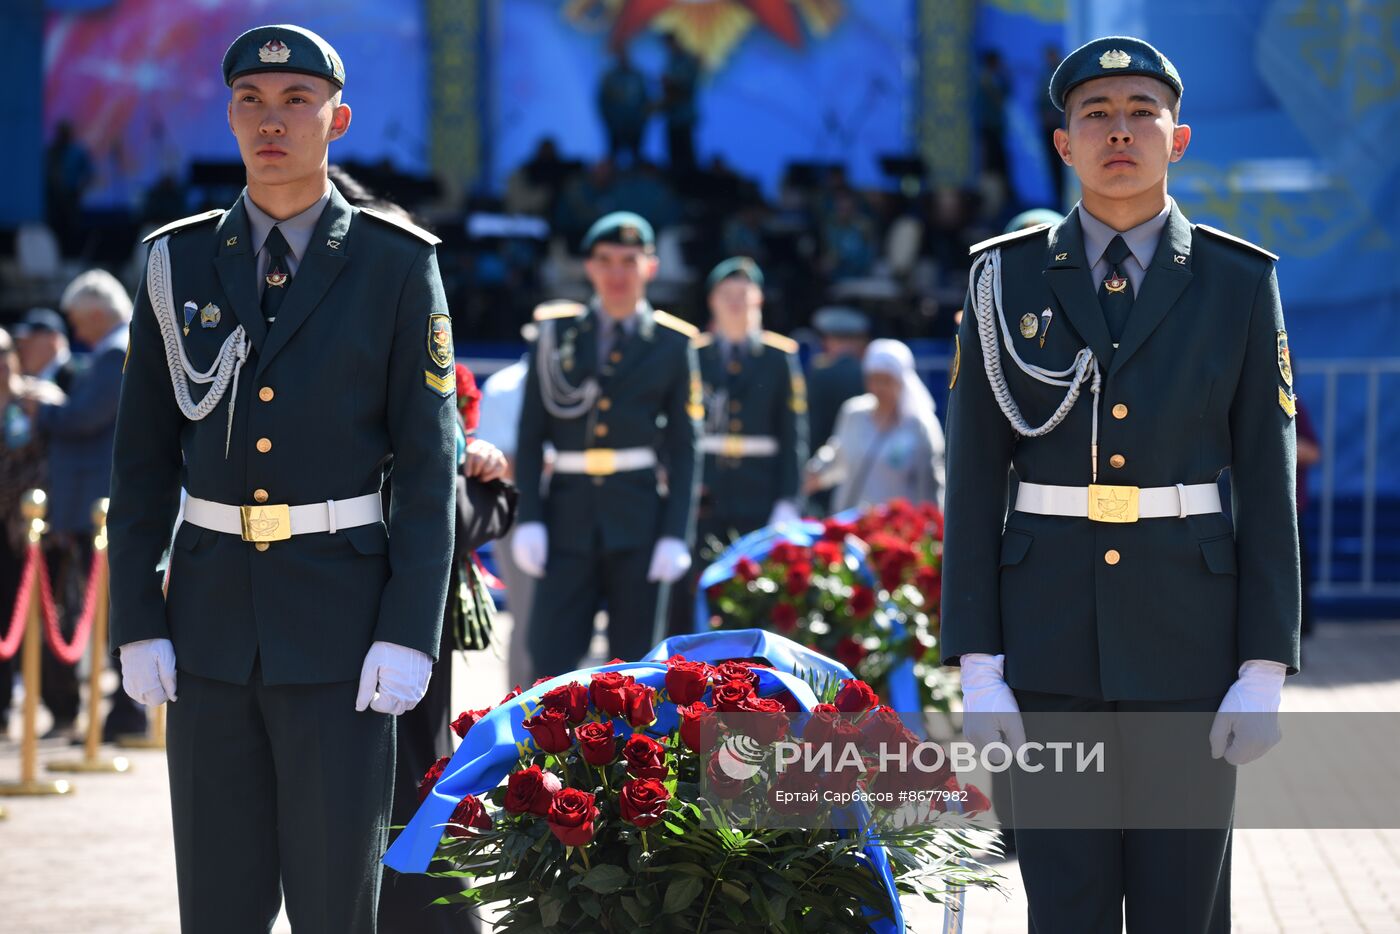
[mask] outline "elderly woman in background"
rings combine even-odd
[[[900,341],[883,339],[870,342],[862,362],[867,392],[844,403],[838,414],[832,437],[816,452],[807,465],[806,491],[810,493],[836,486],[832,511],[866,506],[901,497],[917,502],[935,502],[942,507],[945,469],[944,437],[931,396],[917,374],[911,350]]]
[[[26,538],[20,503],[25,491],[45,486],[45,447],[25,408],[36,403],[62,402],[62,393],[49,383],[22,375],[19,355],[9,333],[0,328],[0,619],[7,625],[14,605],[25,558]],[[12,684],[12,668],[9,662],[0,661],[0,738],[7,734]]]

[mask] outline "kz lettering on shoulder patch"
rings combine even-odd
[[[448,397],[455,393],[456,385],[455,374],[440,375],[426,369],[424,372],[425,384],[428,389],[444,398]]]
[[[437,366],[445,369],[453,367],[454,358],[451,324],[451,318],[445,314],[434,314],[429,317],[427,347],[430,358]]]

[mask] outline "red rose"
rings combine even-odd
[[[502,706],[508,703],[515,698],[521,695],[523,692],[519,685],[515,685],[501,700],[496,706]]]
[[[748,666],[736,661],[727,661],[716,667],[714,671],[714,678],[717,683],[728,682],[739,682],[757,686],[758,678],[752,667]]]
[[[820,562],[823,567],[829,567],[844,561],[844,548],[840,542],[826,541],[819,541],[812,546],[813,561]]]
[[[891,560],[887,557],[878,562],[878,574],[881,588],[887,592],[892,592],[898,589],[903,582],[905,562],[897,560]]]
[[[750,557],[746,556],[739,558],[735,566],[735,576],[742,581],[747,582],[755,580],[760,574],[761,570],[759,564]]]
[[[837,723],[841,720],[840,711],[835,705],[824,703],[818,703],[812,709],[802,732],[802,736],[807,743],[814,746],[825,742],[829,740]]]
[[[592,704],[609,717],[624,715],[625,704],[621,692],[624,686],[635,683],[635,677],[625,676],[618,672],[603,672],[593,674],[589,688]]]
[[[817,811],[822,805],[819,773],[800,767],[805,760],[805,756],[787,767],[778,777],[769,790],[769,802],[774,812],[791,816],[806,815]],[[779,799],[778,792],[788,792],[790,796]]]
[[[833,647],[833,656],[850,670],[855,671],[860,663],[866,656],[868,652],[861,643],[849,636],[845,636]]]
[[[679,706],[689,705],[701,701],[708,686],[712,671],[709,665],[703,662],[686,661],[682,656],[674,656],[669,660],[665,678],[665,688],[672,702]]]
[[[508,776],[504,807],[509,814],[520,814],[529,813],[539,816],[545,816],[555,795],[561,790],[562,784],[559,778],[551,773],[544,771],[537,765],[531,765],[526,769],[512,773]]]
[[[841,521],[833,518],[824,519],[823,541],[837,543],[843,542],[848,535],[856,534],[857,530],[855,524]]]
[[[706,773],[709,789],[722,799],[731,800],[739,797],[751,786],[748,779],[735,778],[726,772],[721,759],[721,755],[733,756],[726,750],[722,749],[711,756],[707,764]]]
[[[721,582],[712,585],[705,591],[710,601],[717,601],[723,594],[725,587],[725,583]]]
[[[654,705],[656,690],[648,685],[635,683],[624,686],[621,690],[624,703],[624,714],[632,728],[643,728],[652,725],[656,720]]]
[[[973,784],[968,784],[965,788],[968,797],[963,803],[963,815],[970,817],[991,809],[991,802],[985,794]]]
[[[897,712],[884,704],[870,710],[860,722],[860,733],[866,750],[878,753],[881,744],[890,749],[905,744],[911,735]],[[919,742],[915,736],[914,743]]]
[[[831,769],[826,777],[825,786],[833,791],[846,792],[853,791],[865,770],[864,760],[860,753],[861,732],[854,723],[843,719],[835,723],[828,741],[831,748]]]
[[[722,712],[733,712],[741,710],[742,703],[754,694],[753,686],[747,682],[733,681],[727,681],[716,686],[713,690],[712,697],[715,708]]]
[[[575,729],[575,738],[579,745],[581,756],[588,764],[599,767],[609,765],[617,759],[617,747],[613,726],[610,722],[591,722],[583,724]]]
[[[652,778],[663,782],[669,773],[664,746],[654,740],[641,734],[633,734],[624,745],[622,754],[627,763],[627,771],[635,778]]]
[[[931,566],[921,566],[915,571],[914,583],[925,599],[925,606],[935,605],[938,601],[941,589],[941,575],[938,569]]]
[[[804,712],[802,706],[797,700],[790,690],[783,688],[772,696],[775,700],[779,701],[786,711],[791,714],[800,714]]]
[[[470,370],[459,361],[455,366],[457,405],[462,416],[464,429],[467,434],[474,432],[479,424],[479,412],[482,395]]]
[[[741,702],[738,712],[745,714],[740,720],[743,732],[762,745],[768,745],[782,738],[787,733],[788,715],[786,709],[781,702],[773,698],[760,698],[750,695]]]
[[[835,708],[844,713],[860,713],[879,703],[879,698],[876,692],[866,683],[858,679],[847,679],[842,682],[833,700]]]
[[[679,728],[682,741],[689,749],[698,754],[708,752],[718,742],[719,724],[714,715],[714,709],[701,702],[677,707],[681,720]]]
[[[421,804],[440,778],[449,762],[451,757],[444,756],[436,760],[434,764],[429,768],[420,781],[418,788],[418,799]]]
[[[853,616],[858,619],[863,619],[869,616],[874,610],[876,603],[874,590],[857,584],[852,590],[850,601],[850,609]]]
[[[523,720],[522,725],[531,735],[540,749],[547,753],[555,754],[564,752],[570,748],[573,741],[563,710],[543,708],[534,716]]]
[[[492,822],[481,801],[475,795],[465,795],[457,805],[449,820],[449,825],[446,829],[447,834],[456,838],[463,838],[471,836],[470,829],[488,830],[492,828]]]
[[[907,648],[910,658],[917,662],[921,660],[929,647],[920,640],[917,635],[912,635],[909,640]]]
[[[576,726],[586,718],[589,705],[589,691],[586,686],[577,682],[571,682],[550,690],[541,697],[540,702],[545,709],[561,711],[570,725]]]
[[[538,677],[532,684],[531,687],[536,687],[548,681],[552,680],[556,676],[549,675]]]
[[[803,562],[793,564],[788,568],[786,578],[786,589],[788,594],[795,597],[799,597],[805,594],[811,586],[812,568],[811,563]]]
[[[451,729],[460,739],[465,739],[469,730],[489,712],[491,708],[481,708],[483,709],[463,711],[451,724]]]
[[[574,788],[564,788],[555,795],[546,815],[546,819],[550,830],[559,841],[566,846],[583,846],[592,841],[595,830],[594,823],[598,814],[594,795]]]
[[[798,621],[797,609],[788,603],[779,603],[772,609],[771,620],[776,631],[784,634],[789,633],[796,629]]]
[[[771,548],[768,559],[773,562],[784,564],[792,564],[800,560],[803,554],[803,549],[792,542],[780,541]]]
[[[624,782],[619,793],[620,816],[624,820],[640,828],[645,828],[661,820],[665,815],[671,795],[662,783],[653,779],[635,779]]]

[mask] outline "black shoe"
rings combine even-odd
[[[147,720],[143,713],[131,714],[127,713],[119,715],[115,712],[105,720],[102,732],[102,743],[109,744],[116,742],[119,737],[131,735],[145,735],[147,731]]]
[[[41,737],[41,741],[57,740],[70,741],[77,736],[75,720],[71,719],[64,720],[56,720],[48,731]]]

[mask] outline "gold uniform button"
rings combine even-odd
[[[1126,458],[1120,454],[1115,454],[1111,456],[1110,461],[1111,466],[1115,468],[1120,469],[1124,467],[1126,463]]]
[[[1121,557],[1120,553],[1114,549],[1110,549],[1105,553],[1104,558],[1107,565],[1114,566],[1120,563]]]
[[[597,437],[605,437],[608,433],[608,426],[605,424],[600,424],[595,426],[594,432]]]
[[[1126,418],[1128,414],[1128,407],[1124,404],[1120,403],[1113,406],[1112,410],[1112,414],[1115,419],[1121,420]]]
[[[742,407],[741,401],[737,400],[731,400],[729,407],[731,412],[736,413],[740,411]]]
[[[597,487],[601,487],[604,482],[604,477],[593,477],[592,480],[593,485]]]
[[[270,544],[266,542],[256,542],[255,545],[256,550],[260,552],[264,552],[268,550],[270,546]]]
[[[742,428],[742,422],[737,419],[729,421],[729,430],[732,432],[739,432]]]
[[[598,409],[601,411],[609,411],[612,405],[612,401],[609,398],[605,397],[598,400]]]
[[[742,370],[742,364],[737,361],[731,361],[727,367],[728,372],[732,374],[739,374]]]
[[[609,361],[614,364],[618,363],[622,359],[622,355],[620,351],[613,351],[609,356]]]
[[[268,492],[264,489],[258,488],[260,489],[255,490],[253,495],[255,502],[260,503],[258,504],[266,503],[269,497]]]
[[[256,442],[256,449],[261,453],[268,453],[272,447],[272,443],[269,438],[263,437]]]
[[[259,397],[262,402],[271,402],[275,396],[275,392],[271,386],[264,386],[259,391]]]

